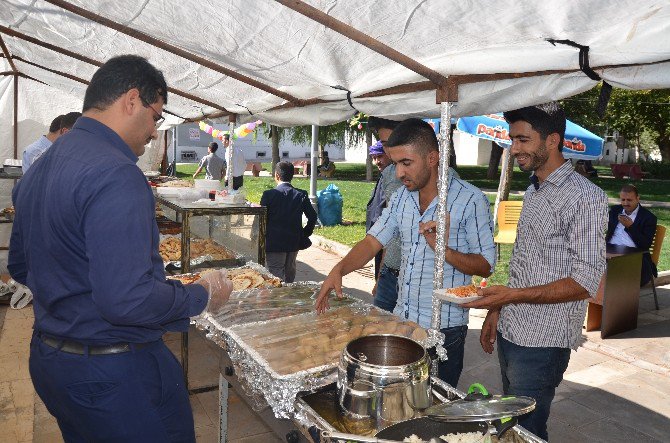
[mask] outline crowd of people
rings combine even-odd
[[[217,310],[228,300],[233,286],[221,271],[207,273],[189,286],[166,278],[158,247],[154,197],[136,163],[150,140],[157,138],[157,127],[169,97],[164,75],[140,56],[120,56],[109,60],[97,70],[86,90],[82,113],[71,113],[55,118],[47,134],[24,150],[24,175],[12,192],[16,215],[11,238],[8,269],[15,280],[30,287],[34,295],[35,326],[30,351],[30,372],[36,391],[58,423],[65,441],[94,441],[102,434],[111,441],[195,441],[193,417],[180,366],[161,339],[166,331],[187,331],[190,317]],[[464,304],[443,303],[439,327],[449,359],[438,362],[438,377],[456,387],[462,371],[470,307],[488,310],[479,339],[485,353],[497,349],[504,394],[534,397],[536,410],[520,418],[521,425],[546,440],[551,401],[569,363],[571,350],[578,348],[586,302],[595,296],[605,269],[605,242],[649,249],[656,229],[656,217],[641,205],[637,188],[628,185],[621,188],[621,203],[608,211],[606,193],[573,169],[561,152],[566,121],[563,110],[555,102],[503,113],[510,126],[511,152],[521,170],[531,173],[509,268],[509,283],[479,289],[481,299]],[[380,173],[367,206],[366,236],[335,266],[323,282],[314,306],[319,314],[328,309],[331,292],[342,296],[342,277],[375,260],[374,305],[427,328],[431,328],[434,268],[443,266],[443,286],[448,288],[470,284],[473,276],[489,277],[497,264],[490,205],[484,193],[450,169],[444,256],[436,257],[439,152],[436,134],[427,122],[413,118],[399,122],[373,117],[368,120],[377,140],[368,150]],[[305,191],[292,187],[294,165],[282,160],[272,171],[277,187],[263,192],[261,203],[268,211],[266,245],[268,270],[288,283],[295,280],[297,252],[308,247],[318,217]],[[225,138],[222,146],[233,151],[219,158],[217,142],[211,143],[193,178],[205,170],[207,180],[223,180],[229,158],[234,190],[243,186],[244,155]],[[647,253],[644,259],[640,284],[646,284],[657,272]]]

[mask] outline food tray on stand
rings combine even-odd
[[[327,313],[318,315],[314,312],[313,299],[301,307],[304,313],[249,323],[236,324],[209,317],[209,337],[226,348],[247,395],[253,399],[258,410],[269,403],[276,417],[289,418],[293,412],[295,399],[298,392],[315,390],[336,380],[336,370],[342,350],[348,342],[360,336],[377,333],[397,334],[415,338],[420,341],[426,337],[426,332],[415,323],[402,321],[396,316],[353,298],[349,301],[334,298],[331,302],[332,306]],[[286,289],[271,289],[270,292],[278,292]]]

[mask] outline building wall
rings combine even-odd
[[[607,141],[609,142],[605,142],[603,149],[603,157],[596,164],[603,165],[608,165],[614,163],[627,163],[629,160],[629,149],[618,149],[616,143],[612,141]]]
[[[177,162],[198,162],[203,156],[207,155],[207,148],[210,142],[215,141],[221,146],[221,141],[200,130],[197,123],[181,124],[175,128],[176,137]],[[241,148],[247,161],[271,162],[272,158],[271,140],[265,137],[263,130],[258,130],[255,141],[251,134],[246,137],[234,140],[235,144]],[[289,160],[309,158],[311,148],[309,144],[301,145],[295,144],[288,140],[281,140],[279,146],[280,158]],[[330,145],[325,148],[331,160],[340,161],[344,160],[344,149]],[[168,146],[168,161],[172,161],[175,146]],[[228,126],[224,124],[214,124],[213,128],[221,130],[227,130]]]

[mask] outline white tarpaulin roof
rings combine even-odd
[[[97,68],[95,64],[116,55],[131,53],[145,56],[165,74],[169,86],[194,97],[187,98],[171,92],[166,109],[183,118],[198,119],[205,115],[238,114],[238,121],[262,120],[281,125],[329,124],[344,120],[356,111],[398,119],[409,116],[439,117],[439,106],[436,102],[436,82],[281,3],[302,4],[298,1],[245,0],[209,1],[143,0],[53,0],[0,0],[0,34],[18,71],[55,87],[67,97],[82,97],[86,85],[61,73],[88,81]],[[344,0],[313,0],[304,3],[366,35],[378,51],[393,49],[442,78],[460,84],[453,116],[479,115],[567,97],[593,87],[597,82],[580,71],[579,49],[565,44],[551,44],[547,39],[566,40],[589,47],[588,62],[602,78],[615,87],[641,89],[670,88],[670,2],[648,0],[484,1],[440,0],[372,1]],[[25,99],[21,115],[48,112],[49,117],[71,110],[71,100],[57,101]],[[506,74],[540,73],[544,74],[513,78]],[[136,30],[149,38],[127,35]],[[21,77],[20,83],[40,84]],[[403,93],[385,88],[409,88]],[[3,59],[2,71],[12,70]],[[0,91],[11,91],[11,87],[1,86]],[[12,103],[0,97],[3,106]]]

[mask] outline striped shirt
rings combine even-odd
[[[531,185],[526,192],[517,230],[517,235],[509,268],[510,275],[509,286],[513,288],[522,288],[543,285],[565,278],[571,278],[595,297],[606,266],[605,255],[605,235],[608,218],[607,197],[601,189],[573,170],[570,162],[566,161],[563,165],[551,173],[536,191]],[[579,344],[586,306],[586,300],[549,304],[509,304],[502,308],[498,328],[504,338],[518,345],[530,347],[556,347],[577,349]]]
[[[419,191],[410,192],[403,186],[396,191],[390,202],[368,234],[373,236],[383,245],[388,244],[394,236],[399,235],[401,247],[401,263],[398,281],[399,289],[399,298],[394,312],[402,318],[414,321],[426,328],[431,327],[432,309],[433,277],[435,262],[435,253],[418,230],[420,222],[435,220],[437,207],[437,196],[421,215],[419,208]],[[488,200],[479,189],[459,178],[454,177],[451,170],[447,203],[447,209],[450,215],[450,230],[448,246],[461,253],[480,254],[494,267],[496,257],[490,210]],[[457,305],[445,302],[442,311],[442,328],[466,325],[468,321],[468,310]],[[472,276],[464,274],[444,261],[444,287],[450,288],[471,283]]]

